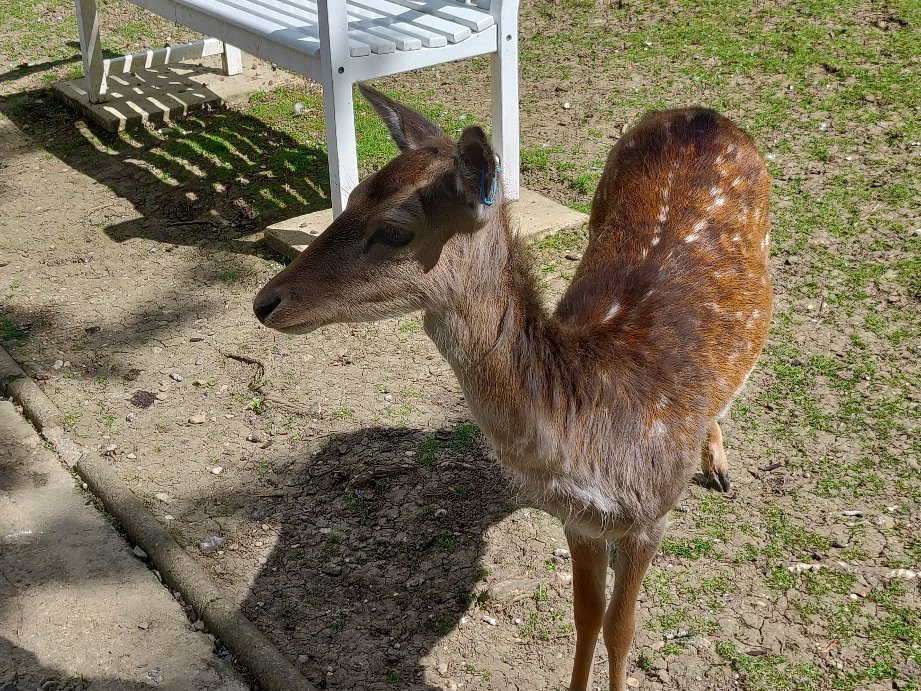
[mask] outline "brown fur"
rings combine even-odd
[[[769,178],[752,141],[722,116],[705,109],[666,111],[646,116],[611,152],[592,207],[589,245],[575,278],[552,317],[545,312],[521,244],[512,231],[507,207],[500,200],[492,209],[478,202],[483,175],[489,180],[495,159],[480,129],[470,127],[455,145],[424,119],[367,87],[366,95],[387,122],[404,152],[355,191],[346,210],[314,244],[262,289],[254,302],[261,319],[271,327],[299,333],[334,321],[362,321],[423,308],[425,329],[456,373],[474,416],[503,464],[537,504],[563,520],[573,554],[577,647],[571,689],[587,688],[594,644],[602,625],[610,660],[612,689],[623,688],[640,583],[664,531],[665,522],[699,461],[728,487],[722,440],[716,420],[742,385],[762,349],[770,319],[771,289],[766,267]],[[413,239],[400,248],[378,247],[371,241],[382,225],[399,224]],[[617,543],[614,590],[607,612],[602,616],[609,540]]]

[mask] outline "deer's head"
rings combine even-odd
[[[347,207],[313,243],[259,291],[252,306],[257,317],[266,326],[287,333],[306,333],[329,323],[368,321],[396,316],[429,306],[439,272],[450,271],[451,242],[460,235],[475,233],[501,205],[501,184],[496,183],[497,160],[483,130],[475,125],[465,129],[456,143],[425,117],[365,85],[358,85],[361,92],[384,121],[401,152],[383,168],[359,184],[350,194]],[[484,198],[496,197],[494,205],[484,204]]]

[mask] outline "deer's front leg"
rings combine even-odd
[[[730,492],[731,488],[728,459],[724,450],[722,433],[718,424],[715,420],[711,426],[706,444],[702,452],[702,472],[725,493]]]
[[[609,655],[610,691],[625,691],[627,662],[635,630],[636,605],[643,578],[658,548],[664,529],[664,521],[660,521],[641,535],[627,535],[618,542],[614,565],[615,579],[612,597],[604,618],[604,641]]]
[[[607,540],[587,538],[567,532],[567,540],[573,564],[573,581],[574,615],[576,634],[576,649],[570,686],[570,691],[585,691],[588,687],[596,643],[603,621],[605,602],[605,588],[609,556]]]

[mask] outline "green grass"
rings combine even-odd
[[[12,342],[25,340],[28,336],[28,332],[21,328],[13,321],[6,317],[0,317],[0,341]]]

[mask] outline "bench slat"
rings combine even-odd
[[[492,16],[474,6],[455,0],[350,0],[347,4],[349,19],[349,36],[350,54],[354,57],[438,47],[461,42],[470,36],[472,30],[479,31],[495,23]],[[320,50],[317,7],[315,0],[176,0],[177,4],[184,5],[316,57]]]
[[[451,43],[458,43],[468,38],[472,33],[470,28],[461,24],[413,10],[407,7],[388,0],[350,0],[349,7],[353,6],[365,8],[391,18],[395,22],[404,22],[420,32],[443,36]]]
[[[387,49],[388,44],[393,44],[398,51],[419,50],[423,44],[420,37],[406,31],[399,24],[391,21],[383,15],[377,12],[348,4],[347,9],[349,20],[349,36],[372,46],[372,52],[379,54],[395,52],[391,49]],[[312,17],[318,16],[318,10],[315,0],[283,0],[288,4],[295,6],[299,12]]]
[[[491,14],[475,6],[457,3],[450,0],[392,0],[396,3],[420,12],[459,23],[477,32],[482,31],[494,24],[495,20]]]

